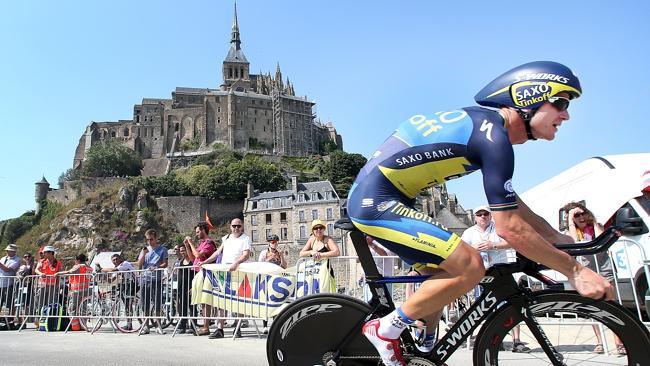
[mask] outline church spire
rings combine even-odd
[[[234,15],[232,27],[232,32],[231,43],[234,43],[236,50],[240,50],[241,49],[240,44],[241,44],[239,28],[238,23],[237,12],[236,1],[234,4]]]

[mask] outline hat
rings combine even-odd
[[[322,226],[325,227],[325,225],[322,220],[316,219],[312,221],[311,226],[311,230],[313,233],[314,227],[318,226]]]
[[[489,213],[491,213],[491,211],[489,207],[484,205],[480,205],[482,206],[478,206],[473,210],[474,214],[475,214],[480,211],[485,211]]]
[[[644,192],[650,192],[650,170],[648,170],[643,173],[641,181],[641,191]]]
[[[10,244],[4,249],[7,251],[17,251],[18,249],[17,245],[15,244]]]
[[[267,236],[267,241],[279,241],[279,237],[276,235],[275,234]]]
[[[45,253],[46,252],[51,252],[56,253],[56,249],[52,246],[48,245],[49,246],[45,246],[42,251]]]

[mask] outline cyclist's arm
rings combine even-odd
[[[513,210],[497,211],[493,212],[493,217],[495,221],[497,229],[497,234],[509,244],[515,250],[530,259],[536,262],[541,263],[564,274],[568,278],[573,278],[575,274],[581,267],[574,258],[556,248],[543,236],[538,233],[519,209],[511,209]]]
[[[549,242],[554,243],[570,243],[575,242],[571,236],[562,234],[556,230],[544,219],[536,214],[517,196],[517,200],[518,208],[521,212],[521,216],[529,223],[532,228]]]

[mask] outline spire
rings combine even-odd
[[[234,4],[234,17],[232,27],[232,34],[231,43],[234,43],[237,50],[240,50],[240,44],[241,44],[239,28],[238,23],[237,12],[236,1]]]

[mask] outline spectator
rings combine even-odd
[[[123,259],[121,254],[116,253],[111,256],[111,261],[115,267],[111,268],[102,268],[98,262],[96,266],[97,271],[103,273],[115,273],[114,281],[118,283],[119,298],[123,301],[125,308],[125,314],[127,318],[126,323],[125,330],[133,330],[132,322],[134,313],[135,300],[139,287],[136,280],[135,267],[129,262]],[[127,272],[123,274],[114,272]]]
[[[287,264],[284,255],[278,248],[278,243],[279,239],[277,235],[270,235],[267,239],[268,245],[267,249],[263,250],[260,254],[258,261],[261,262],[268,262],[273,263],[285,269],[287,268]]]
[[[0,259],[0,311],[3,307],[6,307],[10,316],[14,313],[14,297],[16,290],[14,286],[18,284],[18,282],[14,280],[20,267],[20,258],[16,254],[18,249],[15,244],[9,244],[5,249],[7,255]],[[13,317],[6,317],[7,321],[6,325],[7,329],[15,329],[15,326]]]
[[[568,229],[567,234],[571,236],[576,242],[593,240],[597,236],[601,234],[604,230],[602,225],[596,222],[595,218],[592,212],[583,205],[576,202],[567,203],[563,208],[564,212],[568,212]],[[597,272],[604,277],[612,284],[614,280],[613,266],[607,251],[590,256],[591,260],[585,257],[578,258],[579,262]],[[604,353],[602,336],[598,326],[594,324],[592,326],[597,339],[597,344],[592,352],[600,354]],[[614,339],[618,353],[621,355],[626,355],[626,350],[620,339],[614,333]]]
[[[158,243],[157,231],[150,229],[145,232],[145,237],[150,247],[144,246],[138,258],[138,268],[148,270],[141,274],[140,296],[145,316],[151,316],[151,304],[153,301],[154,315],[157,317],[156,322],[157,326],[155,331],[159,334],[164,334],[160,321],[162,300],[163,300],[162,283],[162,277],[163,271],[159,270],[167,268],[168,262],[168,254],[166,248]],[[140,334],[149,334],[149,326],[145,324]]]
[[[37,294],[37,311],[42,310],[43,306],[56,303],[60,303],[58,296],[59,294],[59,282],[56,273],[60,272],[62,267],[62,262],[56,259],[55,254],[56,251],[54,247],[49,245],[44,247],[42,251],[43,255],[43,259],[36,265],[35,273],[40,276],[38,284],[39,286]],[[38,326],[38,323],[34,324]]]
[[[325,225],[321,220],[317,219],[312,221],[311,226],[312,235],[300,252],[299,257],[306,257],[310,256],[315,260],[319,260],[323,258],[330,258],[339,256],[340,252],[338,247],[331,237],[325,235]]]
[[[474,218],[475,224],[464,231],[461,239],[479,251],[483,259],[485,268],[489,268],[491,265],[508,262],[507,253],[510,245],[496,234],[496,226],[492,220],[490,207],[484,206],[479,206],[474,209]],[[512,352],[519,353],[528,353],[532,350],[523,344],[520,339],[520,326],[518,325],[513,328],[512,334],[513,338],[513,345]],[[480,285],[475,288],[475,300],[480,296]]]
[[[60,271],[54,275],[72,275],[68,277],[69,288],[68,297],[69,295],[68,310],[71,316],[79,315],[78,309],[77,309],[82,299],[89,295],[89,288],[91,280],[90,274],[93,270],[86,263],[88,259],[85,254],[80,254],[75,257],[75,263],[73,267],[66,271]]]
[[[213,239],[208,235],[210,230],[208,224],[204,222],[200,222],[195,227],[195,234],[199,241],[198,247],[195,247],[190,237],[186,237],[183,243],[189,259],[193,261],[194,271],[197,272],[200,270],[200,265],[207,259],[211,257],[216,250],[216,245]],[[212,315],[212,306],[206,304],[202,304],[204,319],[203,328],[197,331],[197,335],[201,336],[210,334],[209,326],[210,324],[210,318]]]
[[[394,258],[384,258],[390,256],[395,256],[394,253],[384,247],[370,236],[366,236],[366,241],[368,245],[379,273],[383,276],[393,276],[394,267],[396,263]],[[364,285],[364,297],[366,302],[369,302],[372,296],[368,285]],[[388,290],[392,295],[392,284],[386,284]],[[360,280],[365,284],[365,276]]]
[[[325,258],[331,258],[339,256],[340,252],[338,247],[331,237],[325,235],[325,225],[320,219],[314,219],[311,224],[311,230],[312,234],[299,254],[300,257],[304,257],[311,256],[314,260],[318,261]],[[319,292],[337,292],[337,289],[335,277],[331,262],[328,261],[327,265],[329,270],[330,278],[324,284],[321,277]]]
[[[223,255],[221,263],[228,265],[231,272],[237,270],[240,264],[248,260],[251,252],[251,239],[244,233],[242,220],[238,218],[233,218],[230,225],[231,233],[222,238],[222,243],[215,253],[212,254],[204,263],[212,263],[219,255]],[[217,327],[214,333],[210,335],[210,339],[221,338],[224,336],[223,329],[225,323],[223,319],[219,319]],[[239,328],[235,336],[240,338],[241,334]]]
[[[33,310],[33,283],[31,278],[23,281],[23,287],[20,291],[21,297],[20,301],[22,308],[22,313],[27,314],[32,314]],[[23,260],[24,264],[20,267],[17,273],[17,277],[22,280],[26,279],[30,276],[34,275],[35,265],[34,258],[31,253],[25,253],[23,256]]]
[[[186,247],[184,245],[180,246],[177,246],[179,258],[175,264],[175,266],[177,273],[177,285],[178,291],[177,304],[177,308],[181,317],[179,328],[179,333],[183,334],[187,332],[188,319],[187,318],[194,315],[193,309],[190,303],[191,297],[191,289],[192,283],[195,273],[192,267],[193,263],[188,254]],[[190,331],[196,334],[196,325],[194,320],[189,320]]]

